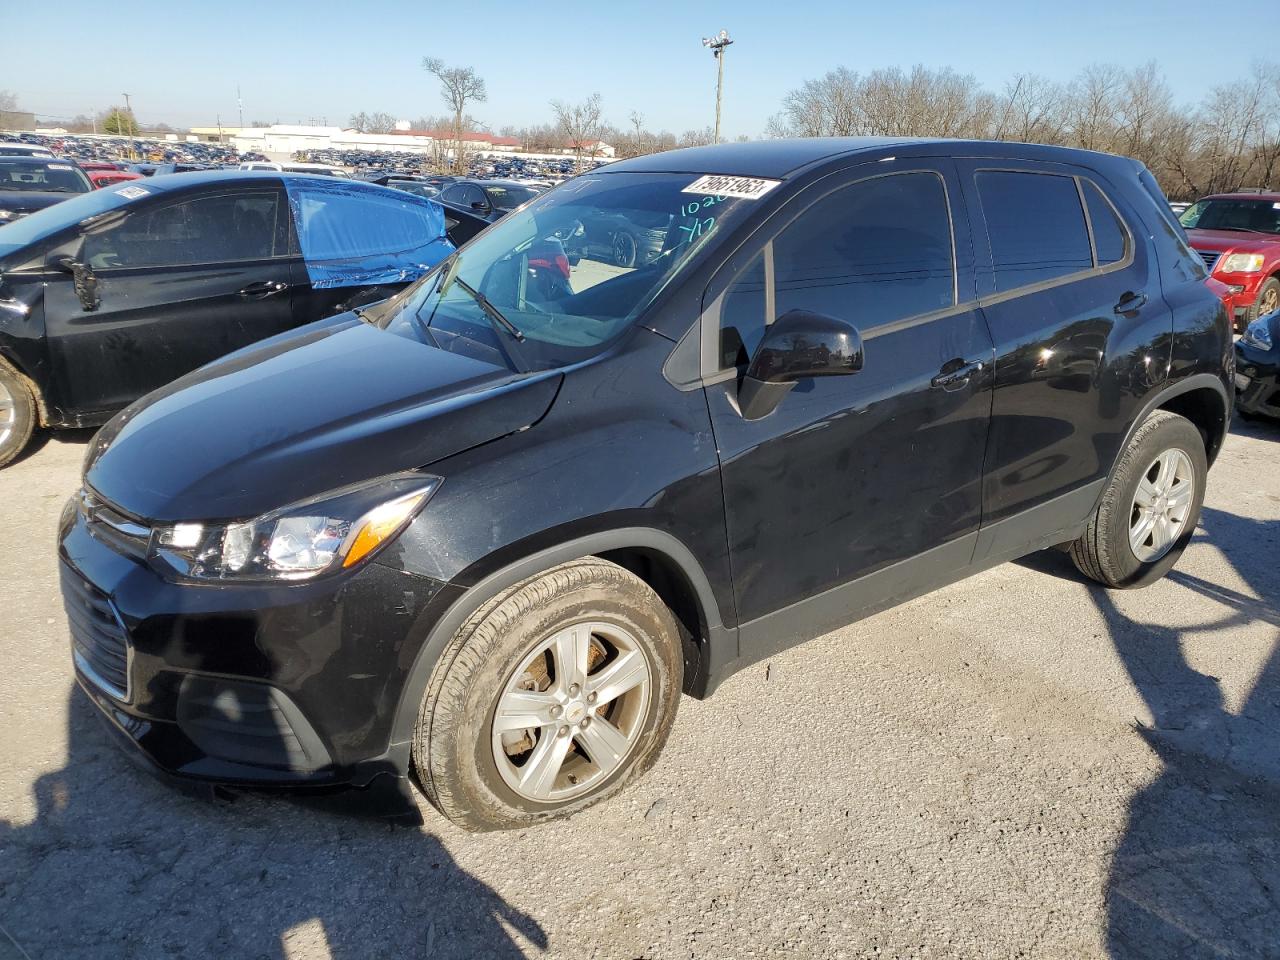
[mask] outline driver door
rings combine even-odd
[[[971,248],[953,168],[948,161],[903,159],[861,167],[814,185],[783,212],[723,268],[710,287],[703,322],[703,375],[721,464],[729,545],[744,658],[754,659],[838,625],[969,566],[981,517],[981,480],[991,407],[992,341],[974,298]],[[842,320],[858,328],[864,343],[864,366],[857,373],[800,380],[767,417],[746,419],[738,404],[739,384],[768,323],[797,308]]]
[[[89,267],[96,282],[98,305],[84,303],[72,282],[51,283],[45,293],[46,326],[58,404],[73,417],[89,422],[231,351],[294,326],[290,305],[293,256],[290,251],[283,190],[269,188],[213,193],[140,207],[96,230],[86,232],[78,259]]]

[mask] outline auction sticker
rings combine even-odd
[[[780,184],[781,180],[721,175],[705,175],[682,189],[682,193],[689,193],[750,199],[759,198]]]
[[[48,165],[48,169],[60,171],[69,171],[73,169],[69,164],[59,164],[53,163]]]
[[[115,190],[117,194],[128,199],[135,199],[149,195],[149,190],[136,186],[128,186]]]

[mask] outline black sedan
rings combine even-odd
[[[477,215],[491,222],[496,220],[532,199],[542,191],[535,187],[515,181],[502,180],[458,179],[442,186],[440,194],[440,199],[461,208],[471,210]]]
[[[313,321],[387,298],[423,274],[487,224],[479,218],[403,192],[366,184],[271,172],[208,172],[154,177],[88,193],[0,228],[0,467],[22,450],[35,427],[96,426],[137,398],[235,349]],[[66,164],[46,176],[62,175],[69,189],[85,177]]]
[[[77,195],[91,192],[93,188],[85,174],[72,162],[47,157],[16,155],[0,155],[0,226],[11,222]]]

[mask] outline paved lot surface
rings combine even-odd
[[[1173,576],[1143,592],[1112,594],[1084,585],[1059,553],[1034,556],[815,641],[734,678],[708,703],[685,700],[668,752],[644,782],[612,804],[525,834],[466,836],[426,809],[423,828],[394,827],[266,797],[213,806],[179,796],[133,771],[73,687],[56,581],[53,534],[60,506],[76,485],[85,437],[59,437],[0,476],[0,959],[155,957],[428,958],[1062,957],[1254,958],[1280,955],[1280,428],[1238,425],[1212,475],[1202,529]]]

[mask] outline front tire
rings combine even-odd
[[[604,560],[590,558],[567,563],[515,586],[479,609],[460,629],[439,659],[424,699],[413,744],[413,756],[419,780],[429,801],[449,819],[469,830],[513,829],[572,814],[616,793],[652,766],[674,723],[682,682],[681,644],[676,620],[651,587],[622,568]]]
[[[1182,416],[1159,410],[1141,425],[1126,449],[1084,534],[1070,546],[1070,554],[1080,572],[1110,588],[1144,587],[1164,576],[1175,564],[1192,537],[1200,515],[1207,476],[1207,460],[1203,439],[1194,425]]]
[[[1280,280],[1272,276],[1263,282],[1253,303],[1247,310],[1243,323],[1245,327],[1259,318],[1268,314],[1280,308]]]
[[[27,446],[35,427],[37,418],[35,400],[25,380],[5,363],[0,360],[0,468],[8,464]]]

